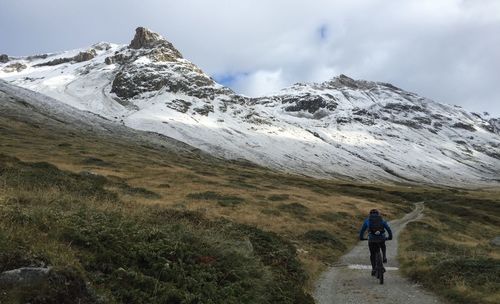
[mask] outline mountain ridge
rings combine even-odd
[[[17,85],[45,94],[77,108],[96,113],[116,122],[136,129],[164,134],[221,157],[230,158],[243,158],[274,169],[323,178],[337,178],[351,180],[435,184],[453,186],[481,186],[498,185],[500,173],[500,143],[499,120],[486,115],[469,112],[457,107],[441,104],[386,83],[358,80],[341,75],[320,83],[299,83],[264,97],[249,97],[241,95],[221,85],[188,60],[169,42],[159,35],[140,26],[129,45],[98,43],[87,49],[80,49],[60,54],[18,58],[0,64],[0,77]]]

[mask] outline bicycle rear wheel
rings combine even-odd
[[[385,270],[383,266],[382,256],[380,250],[377,252],[376,259],[376,267],[377,277],[379,280],[380,284],[384,284],[384,274]]]

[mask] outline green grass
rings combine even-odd
[[[331,246],[337,247],[341,250],[345,250],[346,246],[337,238],[333,235],[327,231],[321,230],[310,230],[305,233],[304,236],[308,241],[319,244],[325,244]]]
[[[476,304],[497,303],[500,299],[500,261],[497,248],[490,244],[490,240],[500,234],[500,201],[496,198],[481,198],[481,192],[475,191],[468,193],[449,191],[440,192],[420,193],[414,196],[413,200],[422,200],[426,202],[425,218],[418,222],[409,223],[401,238],[400,259],[403,272],[412,279],[421,283],[427,288],[444,297],[452,303],[469,303]],[[404,195],[410,197],[408,193]]]
[[[0,290],[0,303],[93,303],[99,299],[106,303],[312,303],[312,298],[304,293],[302,287],[307,278],[296,256],[295,247],[276,234],[225,220],[211,221],[196,213],[175,211],[157,206],[143,206],[121,201],[117,194],[106,189],[113,186],[113,182],[103,176],[74,174],[45,163],[25,163],[3,155],[0,159],[0,185],[3,185],[0,200],[0,271],[29,266],[54,266],[51,277],[43,286],[21,290],[12,288]],[[206,194],[200,196],[225,200],[226,196]]]

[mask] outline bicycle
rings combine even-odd
[[[382,254],[380,246],[379,246],[376,253],[375,258],[375,269],[374,267],[375,273],[375,277],[379,280],[380,284],[384,284],[384,280],[385,266],[384,268],[383,263]],[[362,239],[367,241],[369,239]]]

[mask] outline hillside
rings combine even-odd
[[[216,156],[228,159],[244,159],[272,169],[314,177],[358,182],[403,183],[468,187],[495,187],[499,185],[500,167],[500,140],[498,120],[485,113],[471,113],[459,107],[438,103],[386,83],[357,80],[341,75],[322,83],[298,84],[271,95],[257,98],[242,96],[217,83],[194,64],[183,58],[180,52],[169,42],[159,35],[144,28],[138,28],[130,45],[98,43],[88,48],[53,54],[47,54],[18,58],[8,56],[0,66],[0,77],[14,84],[45,94],[76,108],[98,114],[114,122],[139,130],[156,132],[178,140]]]
[[[417,225],[405,235],[404,267],[409,275],[456,302],[461,298],[470,303],[494,303],[498,297],[498,251],[489,241],[498,234],[498,192],[460,191],[442,188],[370,185],[321,180],[275,171],[246,162],[219,159],[171,138],[158,134],[134,130],[88,112],[83,112],[46,96],[0,82],[0,274],[23,267],[50,267],[48,279],[33,287],[1,285],[1,303],[73,303],[75,299],[83,303],[117,303],[124,302],[147,303],[188,303],[193,301],[216,303],[223,299],[225,303],[311,303],[311,286],[318,274],[356,243],[358,226],[369,209],[376,207],[382,209],[386,218],[393,219],[409,211],[413,201],[427,201],[431,209],[425,213],[432,219]],[[446,270],[449,266],[460,265],[464,259],[468,270]],[[460,221],[467,214],[468,222]]]
[[[327,261],[333,261],[353,240],[348,235],[357,228],[343,229],[375,204],[366,200],[364,190],[354,185],[342,186],[332,182],[312,181],[303,177],[284,174],[243,162],[231,162],[215,158],[175,140],[153,133],[147,133],[124,127],[115,127],[114,123],[94,114],[80,111],[38,93],[0,83],[0,185],[0,206],[2,210],[0,221],[0,273],[21,267],[52,267],[52,283],[34,288],[3,286],[2,302],[70,303],[75,296],[85,303],[101,298],[105,302],[162,302],[169,298],[172,302],[203,298],[207,303],[224,298],[227,303],[306,303],[312,299],[306,293],[309,282]],[[387,213],[400,213],[406,208],[403,202],[387,203]],[[187,281],[174,277],[184,271]],[[67,284],[69,288],[59,289],[57,282]],[[192,290],[196,284],[203,284],[203,290]],[[137,265],[137,255],[146,260]],[[164,277],[156,277],[164,271],[170,273]],[[176,248],[167,247],[172,242],[176,242]],[[229,274],[237,276],[231,279],[226,278]],[[338,188],[338,194],[329,193]]]

